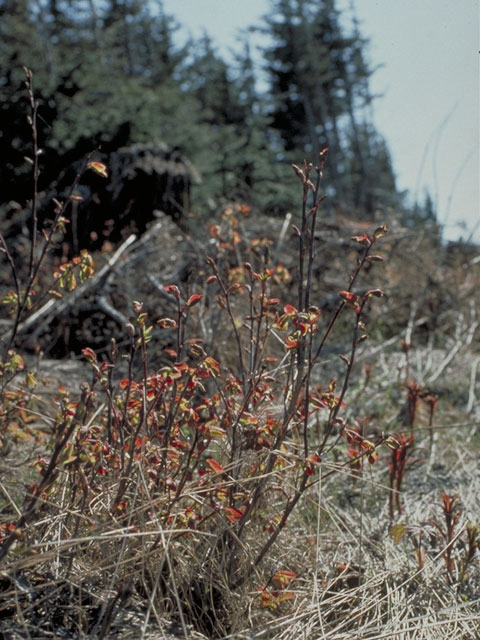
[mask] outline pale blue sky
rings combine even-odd
[[[417,192],[422,200],[426,186],[437,204],[439,221],[445,224],[445,237],[451,239],[461,236],[467,238],[480,220],[480,204],[479,185],[480,177],[479,34],[480,0],[337,0],[338,8],[346,10],[344,20],[348,23],[352,3],[360,21],[362,35],[370,39],[368,57],[372,66],[383,65],[371,78],[371,92],[380,95],[375,104],[375,124],[387,140],[391,151],[399,189],[408,189],[413,196]],[[200,36],[204,29],[210,34],[224,55],[238,46],[240,30],[260,24],[270,5],[269,0],[164,0],[165,11],[174,16],[193,36]],[[475,240],[480,243],[480,225],[476,227]],[[180,39],[186,35],[184,31],[179,34]]]

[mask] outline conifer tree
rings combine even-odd
[[[374,168],[369,160],[373,147],[378,145],[379,137],[370,121],[367,108],[371,101],[368,84],[371,73],[364,55],[366,41],[360,37],[357,24],[351,33],[346,33],[334,0],[273,0],[271,11],[266,17],[266,31],[273,43],[265,50],[272,102],[272,125],[279,133],[290,158],[306,155],[315,158],[321,148],[328,146],[330,159],[326,182],[339,200],[358,209],[371,212],[377,203],[376,192],[379,171],[385,174],[382,180],[395,192],[394,178],[388,155],[382,154],[385,160],[382,165],[377,161]],[[372,133],[375,143],[365,134],[366,130]]]

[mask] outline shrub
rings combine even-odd
[[[93,260],[86,252],[55,270],[56,287],[41,291],[38,275],[69,201],[55,203],[57,217],[37,248],[36,186],[32,204],[32,230],[29,269],[23,284],[6,242],[0,237],[15,286],[4,300],[13,317],[1,365],[1,436],[4,455],[32,442],[35,453],[25,474],[26,494],[7,495],[6,517],[1,524],[0,560],[12,576],[33,566],[37,590],[48,593],[50,581],[56,586],[46,614],[42,598],[31,599],[31,619],[49,619],[50,629],[65,628],[79,636],[106,638],[134,593],[145,602],[143,625],[168,613],[183,634],[191,626],[215,639],[236,632],[247,616],[248,602],[273,612],[289,604],[302,577],[295,558],[278,554],[282,539],[287,541],[289,520],[318,482],[376,463],[381,443],[392,448],[390,467],[391,515],[402,510],[399,495],[405,471],[399,437],[369,436],[359,422],[352,424],[345,412],[347,393],[352,381],[358,346],[368,339],[364,315],[373,298],[384,296],[381,289],[358,286],[365,267],[383,260],[373,251],[387,231],[385,225],[352,238],[358,249],[357,258],[330,313],[315,306],[313,276],[316,256],[315,229],[321,202],[321,179],[328,152],[324,149],[315,165],[293,166],[303,188],[300,224],[292,226],[297,246],[296,274],[271,259],[265,240],[242,237],[240,219],[248,220],[248,206],[235,204],[225,209],[220,220],[209,228],[208,270],[203,286],[193,291],[181,283],[166,284],[163,291],[176,311],[155,320],[148,315],[141,300],[132,302],[131,316],[125,328],[126,348],[120,348],[114,341],[105,357],[86,344],[83,353],[92,377],[77,390],[61,385],[50,410],[36,397],[37,374],[14,349],[19,328],[26,318],[35,319],[35,302],[52,294],[52,305],[75,290],[78,282],[93,277]],[[325,379],[321,360],[328,345],[346,324],[350,326],[348,351],[340,354],[341,376]],[[151,366],[153,335],[164,336],[162,352],[163,366]],[[26,75],[31,104],[34,154],[37,158],[35,114],[31,77]],[[361,584],[361,572],[348,567],[342,583],[348,586]],[[465,557],[473,558],[477,538],[471,533]],[[104,173],[106,168],[88,158],[84,167]],[[453,570],[451,556],[444,554],[450,578]],[[453,534],[437,527],[448,543]],[[10,576],[1,590],[13,588]]]

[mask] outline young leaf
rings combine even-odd
[[[162,318],[157,321],[157,323],[161,329],[176,329],[177,327],[177,323],[174,319],[168,318]]]
[[[377,228],[374,232],[373,236],[374,240],[377,240],[382,237],[388,233],[388,229],[386,225],[381,225],[381,226]]]
[[[232,523],[233,523],[235,522],[243,517],[243,512],[240,510],[233,507],[228,507],[228,506],[224,508],[227,519]]]
[[[212,357],[208,356],[204,359],[204,363],[207,368],[213,376],[219,376],[220,374],[220,366],[218,362]]]
[[[214,459],[209,457],[206,461],[206,462],[210,468],[210,469],[216,473],[223,473],[224,469],[222,465]]]
[[[171,294],[177,299],[181,298],[180,297],[180,291],[177,285],[172,284],[170,285],[164,285],[163,290],[167,293]]]
[[[297,309],[292,305],[290,304],[286,304],[284,307],[284,311],[285,315],[292,317],[295,317],[298,313]]]
[[[362,244],[368,247],[371,245],[371,241],[368,235],[367,234],[363,234],[361,235],[354,236],[353,235],[352,240],[360,244]]]
[[[407,532],[407,526],[403,524],[395,524],[390,528],[389,533],[393,538],[394,542],[394,544],[398,544],[398,543],[404,536]]]
[[[202,295],[197,293],[193,294],[192,294],[187,301],[186,305],[190,308],[191,307],[198,303],[202,298]]]
[[[97,174],[105,178],[109,177],[108,176],[106,165],[100,162],[93,161],[93,162],[88,163],[87,168],[90,169],[94,170]]]
[[[366,292],[366,296],[369,297],[373,296],[378,297],[383,297],[384,295],[384,291],[380,289],[371,289]]]
[[[210,437],[219,439],[225,437],[226,435],[226,431],[213,421],[210,422],[205,425],[208,427],[208,432],[210,436]]]
[[[354,293],[349,291],[343,290],[337,294],[347,302],[352,303],[357,300],[357,295]]]
[[[297,574],[292,571],[286,570],[277,570],[273,577],[273,581],[278,587],[283,589],[288,586],[290,582],[297,578]]]
[[[94,363],[97,361],[97,357],[95,352],[90,348],[83,348],[82,351],[83,356],[89,360],[90,361]]]

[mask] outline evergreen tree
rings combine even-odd
[[[35,94],[39,102],[39,127],[40,144],[45,150],[40,188],[50,182],[66,164],[80,157],[101,144],[105,150],[120,143],[119,131],[130,133],[123,137],[121,143],[160,139],[175,145],[173,122],[189,122],[195,112],[173,77],[186,53],[173,47],[174,23],[163,13],[160,3],[153,14],[150,5],[133,0],[110,0],[101,4],[88,0],[46,0],[42,2],[2,0],[0,6],[0,59],[1,79],[0,138],[7,167],[3,169],[2,183],[8,185],[2,196],[6,199],[20,199],[29,176],[28,165],[20,177],[18,167],[24,166],[23,158],[30,143],[31,134],[26,119],[28,111],[24,89],[22,64],[33,70]]]
[[[291,169],[278,155],[279,150],[275,142],[275,133],[272,127],[265,96],[261,95],[257,89],[255,69],[248,40],[244,39],[243,50],[235,58],[235,73],[239,98],[244,110],[244,119],[237,132],[242,138],[242,143],[236,158],[237,165],[236,172],[243,185],[243,198],[260,208],[263,212],[272,214],[283,213],[294,205],[295,185],[295,178]]]
[[[367,118],[366,108],[371,101],[367,83],[371,73],[363,53],[366,42],[360,36],[356,27],[351,34],[345,34],[334,0],[273,0],[271,13],[266,16],[266,31],[273,43],[265,50],[272,102],[272,126],[278,131],[291,160],[305,154],[315,158],[322,147],[329,147],[329,161],[326,181],[338,199],[356,208],[371,212],[377,203],[376,190],[379,170],[385,174],[383,181],[395,191],[394,180],[390,162],[387,156],[381,167],[377,160],[374,174],[369,159],[380,138]],[[363,111],[364,124],[359,124],[357,115]],[[374,139],[364,135],[368,130]]]
[[[20,200],[27,192],[30,196],[31,168],[23,158],[31,155],[31,129],[27,121],[29,106],[24,87],[25,77],[22,66],[32,67],[40,62],[44,68],[47,67],[41,39],[31,0],[0,0],[0,154],[2,158],[0,165],[0,183],[2,187],[1,199],[5,201],[12,200]],[[46,76],[44,72],[39,80],[46,83]]]
[[[231,63],[224,61],[208,36],[179,48],[175,44],[176,22],[164,12],[161,0],[146,3],[140,0],[0,0],[0,143],[5,163],[1,170],[4,200],[24,198],[31,171],[22,158],[29,154],[30,132],[26,117],[28,106],[24,90],[22,64],[32,69],[39,108],[40,145],[43,149],[40,189],[50,183],[66,165],[100,145],[106,151],[131,142],[162,141],[181,150],[195,165],[204,179],[194,195],[200,202],[243,199],[269,213],[282,212],[295,206],[298,185],[288,164],[307,158],[312,160],[325,145],[330,148],[326,184],[340,202],[371,212],[379,202],[394,206],[399,201],[387,146],[370,121],[369,69],[364,53],[366,41],[360,36],[357,23],[347,35],[333,0],[274,0],[264,28],[273,43],[264,51],[271,90],[262,96],[257,89],[255,69],[247,42]]]
[[[193,47],[196,53],[184,71],[185,79],[182,85],[199,103],[200,134],[208,137],[208,144],[198,146],[199,132],[196,136],[194,158],[204,177],[203,197],[211,199],[244,200],[269,212],[279,205],[272,193],[272,184],[275,180],[275,156],[270,144],[268,122],[255,86],[255,74],[248,43],[244,43],[243,51],[237,55],[232,64],[228,65],[217,53],[210,38],[206,35]]]

